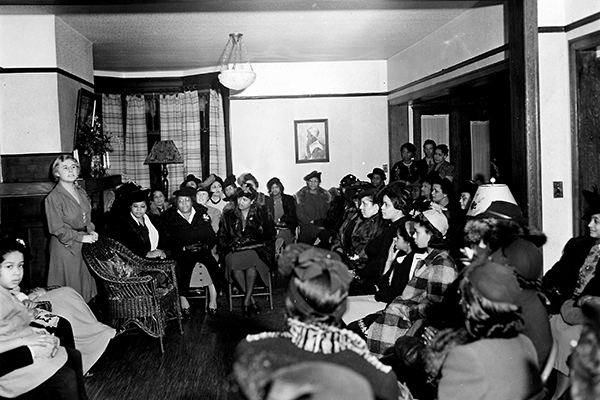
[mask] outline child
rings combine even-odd
[[[3,369],[0,379],[0,397],[15,397],[26,393],[26,398],[87,399],[84,388],[80,354],[75,350],[66,351],[65,347],[59,347],[58,339],[48,334],[45,330],[28,326],[32,320],[31,313],[9,291],[18,286],[23,276],[24,246],[15,239],[1,238],[0,246],[0,363],[4,364],[10,362],[13,370]],[[4,353],[27,345],[31,353],[18,361],[9,357]]]

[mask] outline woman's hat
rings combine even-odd
[[[234,186],[235,188],[236,179],[235,175],[229,175],[225,180],[223,183],[223,188],[225,188],[229,186]]]
[[[244,187],[247,181],[251,180],[255,182],[257,187],[258,187],[258,182],[256,178],[250,173],[244,173],[240,175],[237,180],[239,186]]]
[[[174,192],[173,195],[179,197],[189,197],[193,199],[195,199],[195,197],[196,189],[189,187],[186,186]]]
[[[149,199],[150,189],[140,190],[142,189],[138,190],[135,190],[127,194],[126,197],[129,204],[131,204],[144,201],[148,203]]]
[[[303,178],[306,181],[308,181],[313,178],[317,178],[321,183],[321,172],[316,172],[318,171],[314,170],[311,172]]]
[[[281,189],[283,186],[279,178],[277,177],[272,177],[267,183],[267,189],[271,190],[269,189],[271,188],[273,184],[277,184]]]
[[[387,178],[387,177],[383,169],[377,167],[375,168],[374,168],[372,172],[367,175],[367,177],[371,180],[373,175],[379,175],[384,182]]]
[[[216,179],[214,178],[217,177],[213,174],[210,174],[205,180],[198,185],[198,188],[203,187],[209,189],[212,184],[213,183],[214,183]]]
[[[359,182],[358,178],[352,174],[347,174],[349,175],[344,176],[340,182],[339,187],[342,188],[346,188]]]
[[[449,226],[447,217],[442,213],[438,211],[432,210],[427,210],[421,213],[430,223],[436,229],[444,236],[445,236],[448,230]]]
[[[191,174],[187,175],[183,183],[182,182],[182,186],[185,186],[187,183],[188,182],[192,181],[196,183],[196,185],[200,185],[202,182],[201,180],[197,178],[194,174]]]
[[[522,291],[513,268],[495,263],[486,259],[481,265],[473,265],[466,271],[465,280],[469,282],[475,291],[484,298],[495,303],[507,303],[511,305],[518,305],[522,295]],[[464,281],[461,286],[462,289]]]
[[[596,214],[600,214],[600,195],[598,192],[598,187],[594,184],[591,191],[587,190],[583,190],[582,193],[588,205],[588,208],[582,218],[584,220],[591,220],[591,217]]]
[[[475,218],[490,218],[510,220],[516,220],[523,219],[523,215],[521,210],[519,206],[515,204],[505,201],[493,201],[487,209],[481,213],[475,216]]]

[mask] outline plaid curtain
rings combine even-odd
[[[104,129],[111,134],[111,144],[113,151],[108,154],[109,166],[108,173],[112,175],[125,174],[125,141],[122,120],[121,95],[115,94],[102,94],[102,101],[103,130]]]
[[[192,174],[201,179],[202,175],[201,164],[199,100],[197,91],[187,91],[183,93],[164,95],[160,96],[160,108],[161,140],[173,140],[176,146],[181,153],[184,159],[184,164],[171,164],[168,166],[170,187],[176,189],[188,174]]]
[[[226,165],[225,129],[223,108],[222,103],[222,98],[220,92],[210,89],[209,114],[209,148],[210,160],[209,164],[210,172],[218,175],[224,178],[227,176]]]
[[[125,172],[124,181],[132,180],[143,187],[148,188],[150,184],[149,168],[144,162],[148,154],[147,131],[145,109],[145,101],[142,95],[126,96],[127,110],[127,115],[125,141]]]

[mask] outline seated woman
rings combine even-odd
[[[539,372],[535,349],[529,338],[519,333],[523,327],[523,321],[520,315],[520,309],[514,301],[520,294],[520,288],[513,270],[507,267],[484,260],[483,265],[475,265],[469,268],[460,284],[461,302],[465,320],[464,328],[443,330],[432,338],[425,339],[431,345],[425,353],[425,365],[432,379],[438,380],[437,398],[441,400],[460,399],[490,399],[498,400],[531,399],[542,394],[543,388]]]
[[[225,199],[225,195],[223,191],[224,185],[222,178],[214,174],[210,174],[208,178],[198,186],[198,189],[203,188],[207,188],[210,195],[208,202],[204,205],[207,207],[211,207],[218,210],[221,214],[224,208],[228,203]]]
[[[290,330],[283,332],[266,332],[255,335],[250,335],[237,346],[233,370],[238,383],[246,396],[250,399],[263,399],[266,389],[266,385],[275,371],[282,367],[293,365],[301,362],[324,361],[346,366],[364,376],[369,382],[376,398],[394,400],[409,397],[405,387],[399,398],[399,388],[395,376],[390,368],[380,363],[375,357],[371,356],[364,340],[352,332],[339,327],[341,317],[345,310],[349,284],[351,280],[347,267],[340,261],[340,256],[335,253],[302,244],[293,244],[286,248],[279,259],[279,270],[282,275],[290,278],[285,304],[288,317],[287,322]]]
[[[261,310],[253,296],[254,284],[258,274],[265,284],[270,281],[269,271],[274,262],[275,227],[265,208],[256,204],[257,193],[252,186],[247,186],[245,190],[238,188],[236,193],[237,205],[234,209],[226,209],[222,217],[219,232],[219,240],[218,249],[226,265],[225,278],[231,283],[231,276],[245,295],[242,308],[242,314],[246,316],[252,313],[260,314]]]
[[[159,258],[163,259],[167,256],[164,251],[158,248],[159,242],[159,233],[153,221],[156,217],[150,217],[148,213],[149,190],[135,190],[125,196],[127,206],[127,210],[120,215],[114,215],[108,228],[108,236],[116,240],[140,257],[147,258]]]
[[[567,389],[569,385],[569,368],[567,360],[573,349],[570,343],[577,340],[581,334],[584,320],[581,305],[591,301],[595,301],[600,294],[600,274],[596,273],[600,262],[600,197],[595,186],[593,191],[582,191],[590,209],[581,218],[588,221],[589,234],[570,239],[565,246],[562,257],[543,277],[542,290],[549,302],[548,311],[551,315],[551,323],[552,333],[558,345],[558,354],[554,368],[559,371],[556,390],[554,398],[559,398]]]
[[[258,180],[250,173],[243,173],[238,177],[237,181],[239,185],[243,190],[245,187],[250,186],[257,192],[257,197],[255,201],[259,206],[264,206],[266,202],[266,195],[258,190],[259,186]]]
[[[293,197],[284,193],[284,187],[279,178],[275,177],[268,181],[267,186],[270,195],[266,199],[266,205],[268,213],[274,222],[277,230],[276,240],[281,242],[281,246],[286,246],[293,243],[295,236],[298,223],[296,212],[296,204]]]
[[[159,189],[155,189],[151,191],[151,198],[148,211],[151,214],[159,218],[171,205],[167,199],[163,191]]]
[[[170,251],[170,257],[177,261],[177,267],[176,271],[182,311],[185,317],[191,317],[190,306],[186,296],[188,295],[193,268],[198,264],[204,265],[209,273],[211,282],[208,286],[210,295],[209,306],[209,315],[215,315],[217,307],[217,289],[215,285],[220,285],[219,265],[210,251],[216,244],[216,236],[211,224],[211,219],[205,206],[195,204],[196,189],[189,187],[185,187],[173,193],[177,199],[177,207],[169,209],[162,217],[166,248]]]
[[[323,224],[326,219],[332,197],[328,191],[320,187],[321,181],[321,172],[313,171],[304,177],[307,186],[300,189],[294,196],[297,203],[296,211],[300,228],[298,242],[303,243],[313,244],[317,235],[323,228]]]
[[[32,317],[25,307],[7,288],[15,288],[23,277],[24,246],[13,238],[1,238],[0,243],[0,252],[2,259],[0,263],[0,363],[1,367],[0,382],[0,397],[5,398],[18,397],[24,399],[50,398],[62,400],[87,399],[83,378],[81,355],[77,350],[59,347],[59,340],[44,330],[30,327]]]
[[[416,246],[422,249],[427,249],[423,260],[417,262],[409,274],[409,281],[401,295],[396,298],[381,312],[370,315],[350,325],[352,329],[363,334],[366,338],[371,353],[382,355],[386,350],[394,345],[397,339],[405,335],[417,320],[425,318],[432,304],[440,302],[443,298],[447,288],[456,278],[458,273],[454,262],[449,254],[444,239],[448,226],[447,219],[443,214],[433,210],[429,210],[420,214],[415,218],[414,227],[415,232],[414,237]]]
[[[410,270],[417,253],[413,250],[414,244],[409,232],[407,230],[405,225],[399,225],[396,232],[396,236],[388,251],[388,256],[381,279],[375,287],[376,291],[374,295],[352,296],[348,297],[348,308],[343,318],[345,322],[349,322],[357,320],[367,315],[381,310],[389,303],[402,293],[407,283]],[[421,258],[422,258],[422,254],[418,254]]]
[[[363,268],[359,268],[355,270],[356,276],[351,287],[351,293],[354,295],[363,295],[374,294],[376,290],[375,286],[381,278],[386,262],[388,255],[388,251],[393,242],[398,226],[406,224],[408,212],[409,195],[404,184],[400,182],[393,182],[377,193],[376,201],[380,206],[381,217],[387,222],[380,234],[367,243],[364,250],[367,255],[367,260]]]
[[[209,187],[203,184],[198,187],[196,194],[196,203],[203,206],[207,208],[207,212],[211,220],[211,223],[214,231],[217,233],[219,228],[220,220],[222,214],[220,210],[212,206],[212,202],[210,201],[211,193]]]

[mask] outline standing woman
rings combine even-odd
[[[435,165],[431,173],[435,173],[441,178],[445,178],[452,182],[454,178],[455,174],[455,167],[446,160],[449,154],[449,150],[447,144],[440,144],[435,147],[434,155],[433,156]]]
[[[330,193],[326,190],[320,187],[321,181],[321,172],[313,171],[304,177],[306,186],[299,190],[295,195],[297,203],[296,211],[300,228],[298,242],[312,244],[318,233],[323,229],[322,225],[327,215],[331,199]]]
[[[98,238],[94,225],[91,221],[91,207],[86,193],[76,182],[80,169],[78,161],[72,155],[61,155],[52,163],[52,175],[58,183],[48,195],[45,200],[45,209],[49,232],[51,236],[49,245],[50,259],[48,277],[48,285],[70,286],[78,292],[88,303],[97,293],[96,283],[83,260],[81,251],[83,243],[94,243]]]
[[[226,269],[225,276],[227,280],[231,282],[231,274],[245,296],[242,311],[244,315],[252,313],[260,314],[260,309],[252,295],[255,281],[259,274],[264,283],[268,284],[270,280],[269,269],[274,263],[274,254],[275,230],[273,223],[265,208],[256,204],[257,193],[251,186],[247,186],[245,191],[238,187],[236,197],[237,204],[235,208],[226,210],[222,216],[219,232],[219,250],[225,260]]]

